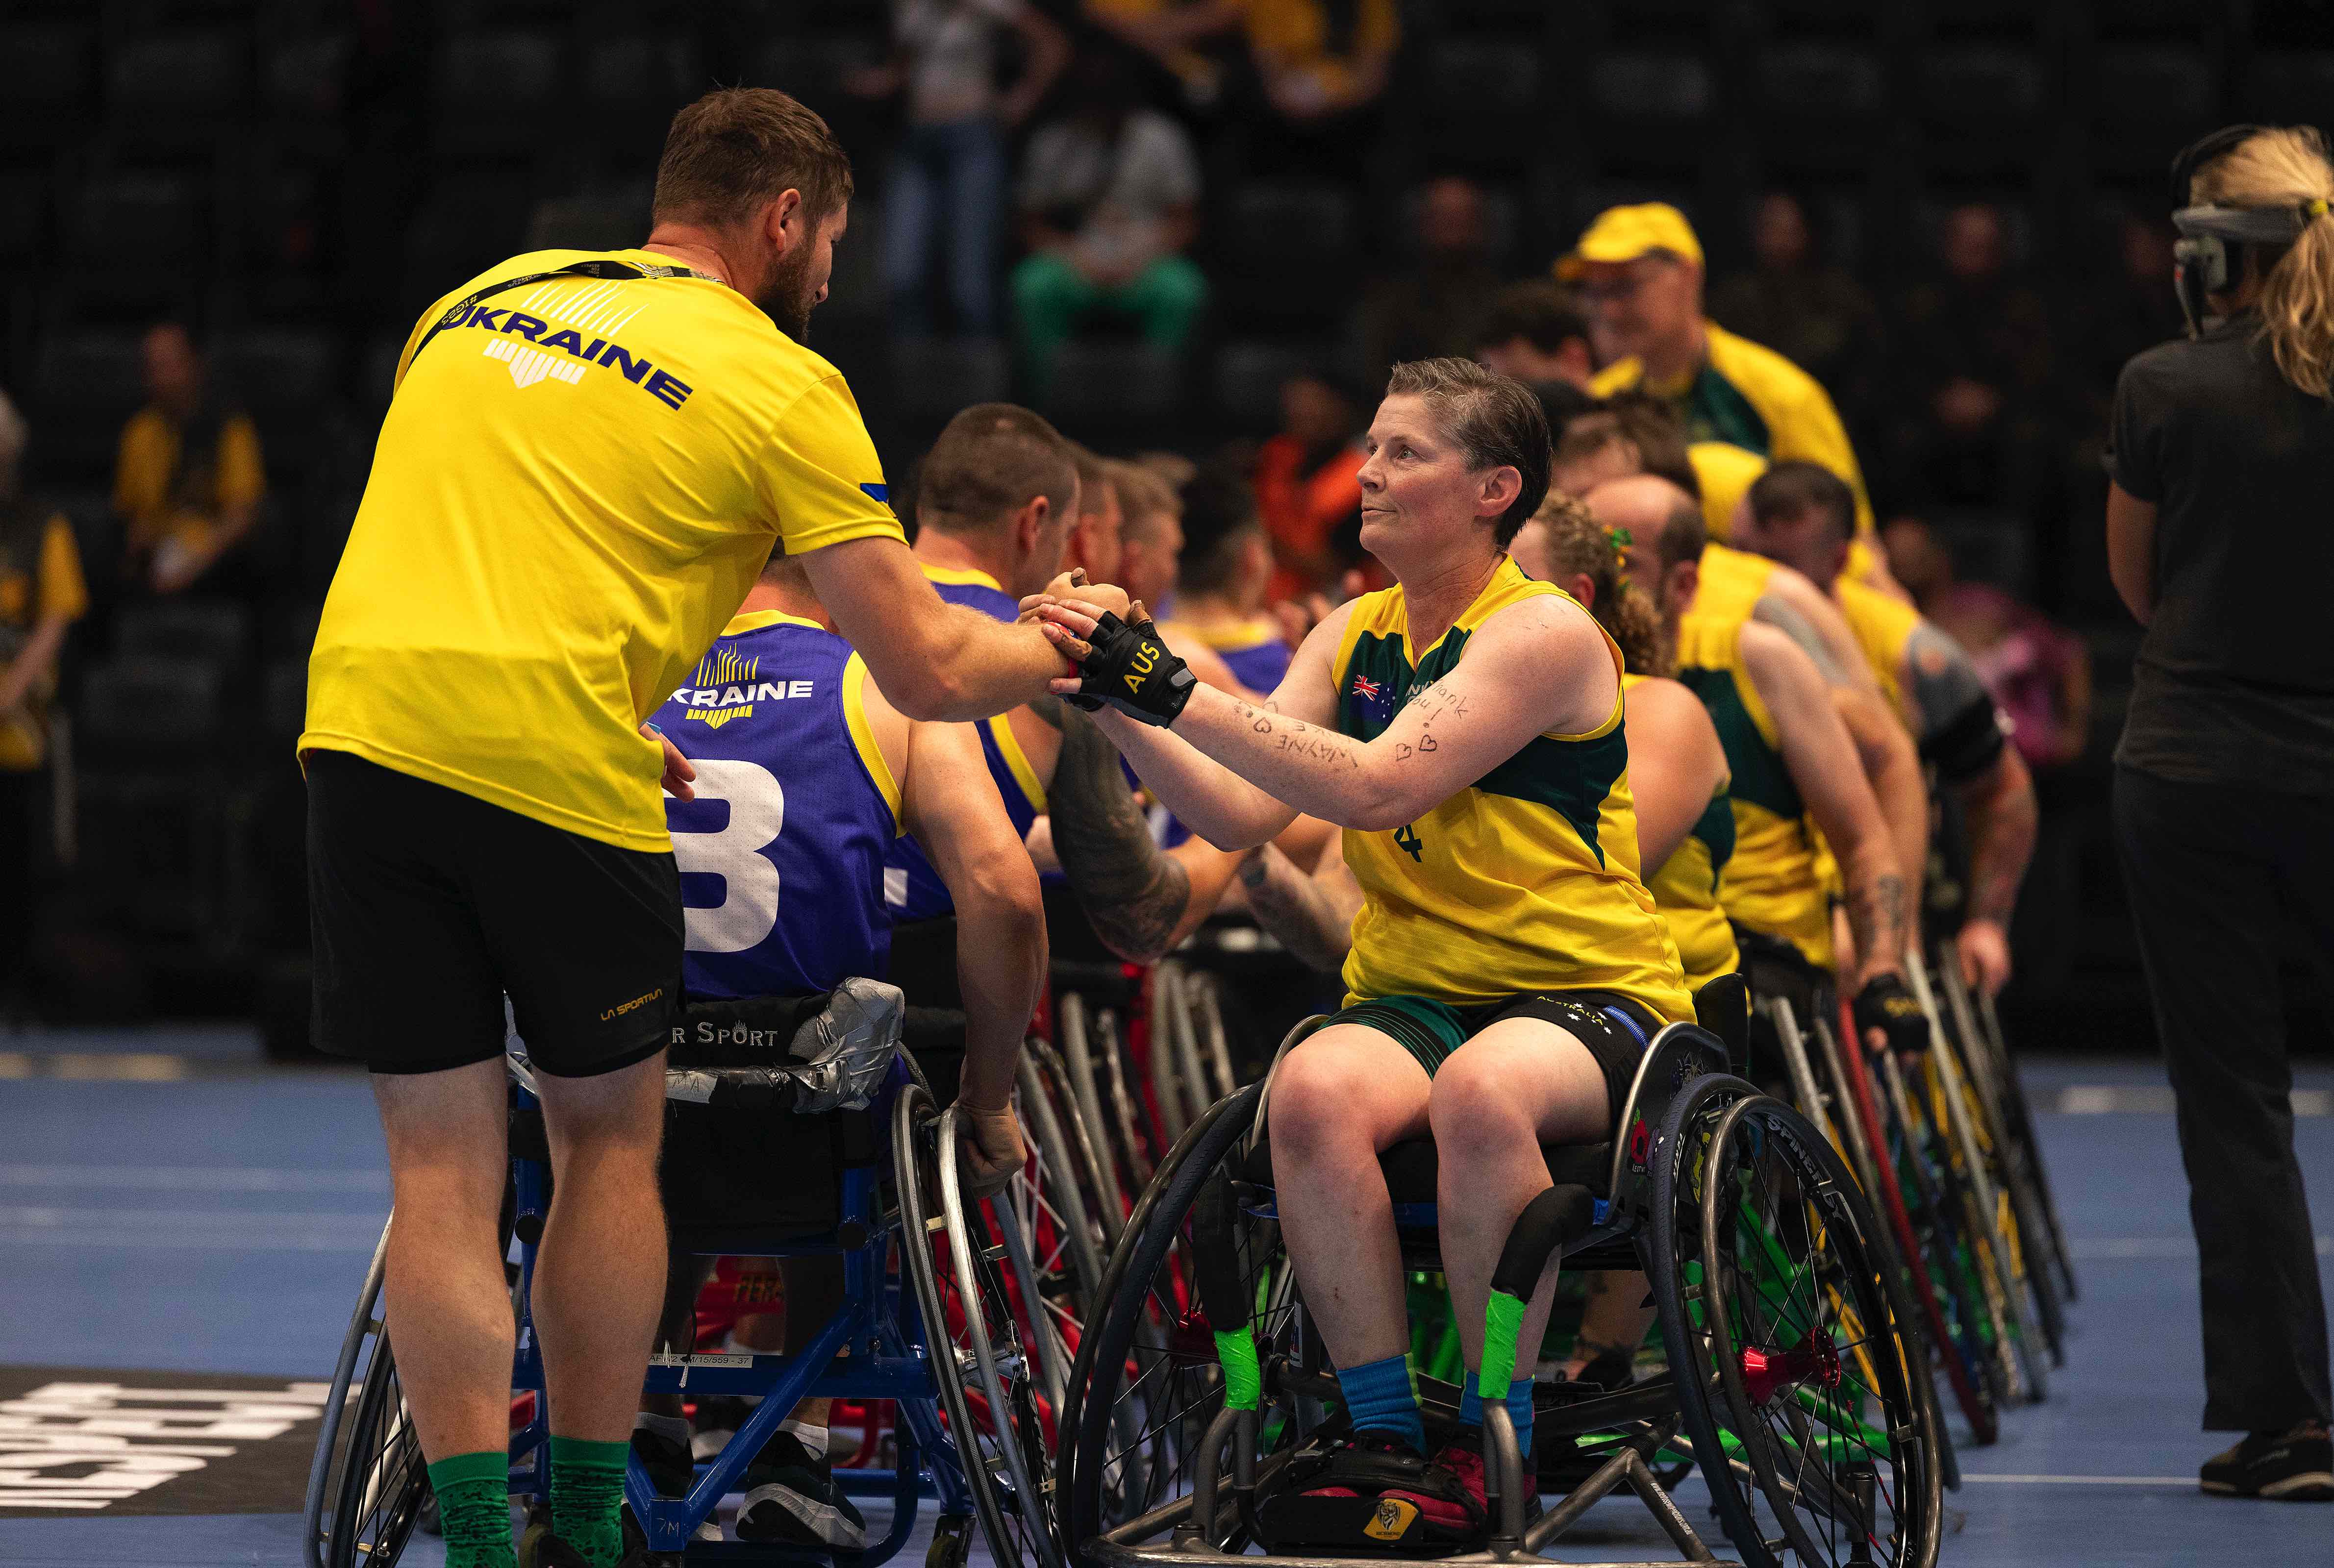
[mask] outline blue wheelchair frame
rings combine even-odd
[[[970,1522],[976,1511],[954,1445],[940,1421],[938,1390],[922,1322],[904,1267],[887,1272],[886,1254],[900,1227],[898,1209],[882,1212],[883,1152],[872,1163],[842,1169],[838,1224],[828,1232],[783,1237],[754,1233],[691,1235],[688,1251],[697,1256],[841,1257],[844,1266],[844,1302],[807,1348],[797,1353],[652,1356],[644,1392],[760,1396],[762,1400],[717,1457],[700,1465],[686,1498],[659,1497],[637,1456],[628,1460],[625,1496],[651,1551],[707,1561],[833,1561],[857,1568],[873,1568],[896,1554],[914,1530],[921,1498],[936,1496],[943,1517]],[[691,1535],[738,1482],[747,1465],[799,1400],[809,1398],[895,1400],[896,1467],[890,1469],[836,1469],[834,1477],[846,1495],[891,1498],[892,1515],[888,1534],[857,1554],[774,1543],[691,1543]],[[515,1150],[512,1157],[519,1271],[517,1344],[511,1386],[536,1394],[534,1415],[510,1439],[512,1496],[547,1507],[550,1484],[548,1403],[544,1364],[531,1314],[531,1292],[536,1251],[548,1206],[545,1167]],[[875,1127],[889,1129],[892,1100],[911,1081],[905,1061],[896,1054],[875,1100]],[[516,1108],[534,1111],[537,1100],[524,1082],[512,1086]]]

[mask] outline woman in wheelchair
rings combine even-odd
[[[1273,698],[1259,707],[1191,682],[1138,607],[1076,601],[1034,605],[1081,672],[1055,689],[1092,707],[1148,786],[1192,830],[1226,850],[1263,843],[1304,811],[1337,823],[1363,899],[1344,970],[1346,1007],[1278,1064],[1266,1108],[1279,1219],[1294,1269],[1336,1372],[1351,1429],[1329,1467],[1309,1480],[1307,1496],[1392,1498],[1410,1504],[1441,1540],[1480,1535],[1486,1517],[1474,1394],[1460,1409],[1461,1429],[1431,1444],[1408,1376],[1402,1256],[1380,1152],[1430,1132],[1438,1144],[1441,1248],[1470,1371],[1481,1363],[1487,1298],[1500,1247],[1527,1205],[1552,1185],[1543,1145],[1606,1141],[1648,1041],[1665,1023],[1693,1016],[1675,948],[1640,877],[1617,645],[1568,592],[1524,574],[1507,547],[1546,495],[1550,446],[1540,406],[1524,387],[1466,361],[1436,360],[1398,366],[1365,438],[1361,539],[1398,582],[1339,608],[1310,634]],[[1553,1294],[1552,1266],[1520,1327],[1520,1344],[1536,1344]],[[1507,1400],[1519,1443],[1531,1441],[1529,1380]]]

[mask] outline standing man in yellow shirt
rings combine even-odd
[[[1839,476],[1856,495],[1857,545],[1852,569],[1860,579],[1892,589],[1877,550],[1870,547],[1874,515],[1849,440],[1831,399],[1818,381],[1778,352],[1729,332],[1703,313],[1704,263],[1699,240],[1683,215],[1665,203],[1609,207],[1590,224],[1573,252],[1557,263],[1557,275],[1576,284],[1599,333],[1598,349],[1614,356],[1591,383],[1599,397],[1637,388],[1673,405],[1691,442],[1722,441],[1773,461],[1798,457],[1818,463]]]
[[[180,592],[207,573],[256,526],[266,486],[258,433],[246,414],[222,406],[206,382],[205,367],[185,326],[173,321],[152,327],[141,342],[141,363],[149,401],[123,428],[117,461],[113,505],[129,530],[126,571],[162,595]]]
[[[305,733],[318,1044],[371,1068],[391,1162],[396,1212],[383,1286],[405,1392],[445,1520],[448,1568],[511,1568],[506,1451],[512,1323],[497,1237],[506,1159],[503,999],[507,996],[540,1082],[556,1183],[532,1294],[550,1386],[553,1533],[536,1561],[616,1568],[624,1456],[662,1294],[666,1239],[656,1180],[666,1044],[681,980],[681,896],[659,785],[689,799],[690,765],[643,725],[725,626],[774,550],[799,558],[815,590],[893,704],[914,719],[977,719],[1041,695],[1066,666],[1038,630],[943,604],[910,556],[873,447],[841,375],[803,344],[848,215],[850,161],[819,117],[773,90],[711,92],[675,117],[660,165],[648,242],[616,253],[538,252],[506,260],[430,306],[406,345],[365,494],[312,652]]]

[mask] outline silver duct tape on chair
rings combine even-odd
[[[800,1085],[796,1109],[802,1112],[864,1108],[886,1073],[902,1040],[905,1006],[903,991],[890,984],[853,976],[835,988],[825,1010],[796,1031],[790,1053],[805,1065],[788,1070]]]

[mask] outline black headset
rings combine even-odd
[[[2308,219],[2305,208],[2292,207],[2246,208],[2190,205],[2193,178],[2198,170],[2267,128],[2242,123],[2216,130],[2185,148],[2174,159],[2169,171],[2174,223],[2182,236],[2174,245],[2174,282],[2190,338],[2197,336],[2209,314],[2208,295],[2228,293],[2242,277],[2243,245],[2285,245],[2298,238]]]

